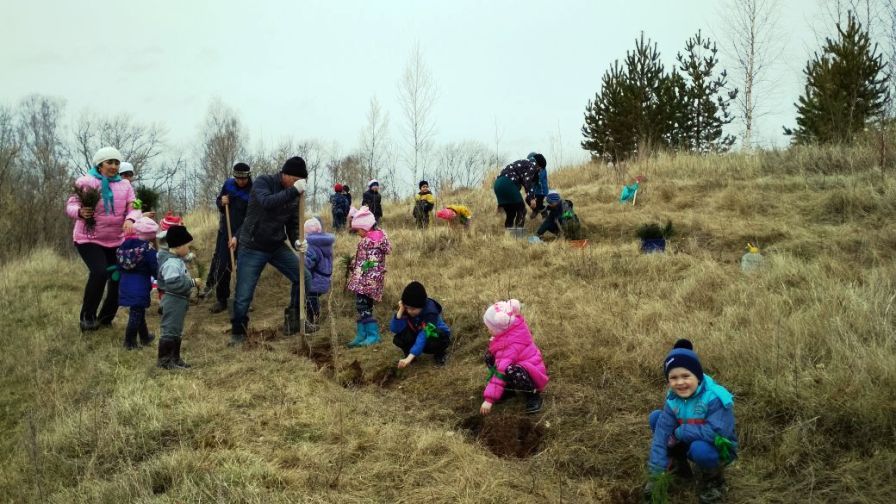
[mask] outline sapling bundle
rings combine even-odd
[[[354,256],[350,254],[346,254],[340,257],[340,263],[344,269],[345,281],[346,289],[350,278],[352,273],[354,260]]]
[[[637,236],[642,240],[650,240],[667,239],[674,234],[674,229],[671,221],[667,221],[664,227],[656,223],[652,223],[641,225],[636,232]]]
[[[72,188],[74,194],[78,199],[81,205],[81,208],[90,209],[96,211],[96,207],[100,200],[101,196],[99,190],[93,187],[87,186],[81,186],[74,184]],[[88,236],[92,236],[95,230],[96,222],[95,218],[92,214],[89,218],[84,218],[85,228],[85,232]]]
[[[136,199],[133,204],[133,208],[144,212],[150,212],[154,210],[160,198],[160,194],[156,191],[146,186],[142,186],[136,189],[135,194]]]

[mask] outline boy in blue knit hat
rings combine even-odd
[[[550,232],[559,236],[561,227],[561,220],[563,216],[563,202],[560,194],[556,191],[550,191],[546,197],[547,206],[545,210],[545,216],[544,220],[537,230],[535,235],[541,238],[546,232]]]
[[[663,409],[653,411],[649,416],[649,422],[653,435],[648,465],[652,477],[645,488],[645,498],[649,500],[654,492],[663,493],[658,487],[669,480],[662,476],[667,472],[683,478],[693,477],[689,461],[696,465],[698,480],[698,500],[703,504],[722,502],[726,489],[721,469],[736,458],[737,444],[732,394],[703,372],[702,366],[690,340],[680,338],[664,361],[664,372],[669,387]]]

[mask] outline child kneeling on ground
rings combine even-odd
[[[546,367],[540,351],[534,342],[527,324],[520,311],[520,302],[515,299],[500,301],[487,308],[483,318],[484,322],[492,336],[484,360],[489,371],[488,382],[483,395],[484,399],[480,409],[480,414],[489,415],[494,404],[508,399],[517,392],[525,393],[526,400],[526,413],[533,414],[539,412],[543,403],[541,395],[549,380]]]
[[[180,353],[184,322],[189,305],[190,295],[194,287],[202,288],[202,279],[192,279],[183,260],[190,254],[189,244],[194,240],[184,226],[177,225],[169,228],[166,235],[168,250],[163,250],[158,253],[159,273],[158,281],[159,288],[164,290],[165,294],[161,301],[162,314],[160,326],[161,334],[158,349],[158,367],[166,369],[185,369],[191,367],[181,359]]]
[[[691,342],[685,339],[679,339],[664,361],[664,372],[669,386],[663,410],[655,410],[648,416],[653,435],[648,464],[651,477],[645,488],[645,500],[649,503],[654,493],[665,494],[665,489],[657,488],[666,484],[665,472],[684,478],[693,477],[689,460],[696,465],[698,477],[698,498],[700,503],[707,504],[722,502],[726,489],[721,469],[736,457],[737,445],[732,394],[704,373],[700,362]]]
[[[451,333],[442,316],[442,308],[439,303],[428,297],[425,287],[420,283],[415,281],[408,284],[403,291],[397,312],[393,317],[390,324],[390,330],[395,334],[393,343],[403,351],[405,357],[398,361],[397,368],[404,368],[423,353],[432,354],[437,366],[443,366],[446,362]]]

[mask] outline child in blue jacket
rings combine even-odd
[[[398,305],[398,310],[391,320],[390,329],[395,334],[393,343],[403,351],[405,357],[398,361],[397,368],[404,368],[423,353],[433,354],[436,365],[442,367],[447,359],[447,350],[450,344],[451,330],[442,317],[442,308],[439,303],[428,297],[425,287],[419,282],[413,281],[405,287]]]
[[[158,267],[157,252],[153,246],[159,226],[150,218],[145,216],[138,219],[133,225],[132,232],[115,252],[121,277],[119,285],[119,306],[131,308],[126,328],[123,345],[126,350],[136,350],[143,346],[148,346],[156,337],[149,332],[146,321],[146,310],[150,305],[150,296],[152,288],[152,277],[157,276]]]
[[[653,435],[648,464],[652,476],[645,489],[645,496],[649,497],[656,489],[656,482],[664,480],[660,477],[666,470],[680,477],[688,478],[692,476],[689,460],[696,465],[698,478],[698,498],[701,503],[721,502],[726,491],[722,468],[735,459],[738,448],[732,394],[704,373],[700,362],[691,342],[685,339],[679,339],[664,361],[664,372],[669,386],[663,410],[655,410],[648,416]]]

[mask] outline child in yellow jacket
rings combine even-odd
[[[429,188],[429,183],[425,180],[419,181],[419,191],[415,196],[415,203],[413,214],[418,229],[422,229],[429,226],[430,215],[435,205],[435,199]]]

